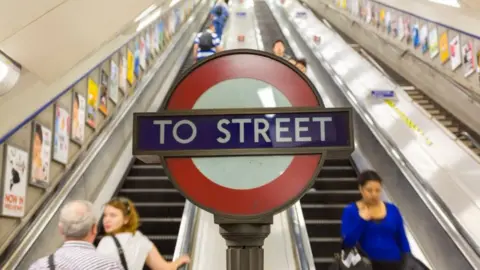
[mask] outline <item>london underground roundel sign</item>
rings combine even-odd
[[[325,109],[318,93],[311,82],[293,66],[286,61],[264,52],[241,49],[219,53],[193,66],[169,91],[160,110],[156,113],[135,113],[134,119],[133,154],[142,160],[148,161],[153,156],[159,156],[170,179],[181,193],[194,204],[214,214],[233,217],[254,217],[279,212],[299,199],[312,185],[320,170],[327,153],[348,155],[353,151],[352,112],[347,108]]]

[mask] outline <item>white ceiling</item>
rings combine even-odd
[[[105,42],[113,38],[128,25],[144,10],[159,0],[35,0],[0,0],[0,39],[0,49],[15,60],[48,85],[64,74],[77,63],[90,54],[101,47]]]

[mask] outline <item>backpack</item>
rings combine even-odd
[[[203,51],[207,51],[215,47],[213,43],[213,38],[212,34],[208,32],[204,32],[199,38],[199,48]]]

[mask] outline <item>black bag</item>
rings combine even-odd
[[[341,252],[334,255],[334,261],[328,270],[373,270],[371,262],[368,258],[362,255],[356,247],[352,247],[354,248],[342,249]]]
[[[199,48],[203,51],[207,51],[215,47],[213,43],[213,37],[211,33],[206,31],[207,32],[203,32],[201,36],[199,38]]]
[[[122,265],[125,270],[128,270],[128,267],[125,256],[123,249],[121,246],[121,245],[116,237],[116,236],[113,235],[112,237],[114,241],[118,251],[121,262]]]
[[[48,262],[49,270],[54,270],[56,269],[54,261],[54,254],[52,254],[48,256]]]

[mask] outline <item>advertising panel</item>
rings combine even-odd
[[[31,165],[30,184],[41,187],[47,187],[49,183],[50,170],[51,158],[52,138],[52,134],[51,130],[42,125],[38,122],[33,122],[32,125],[31,150]]]
[[[70,140],[69,142],[70,118],[70,114],[68,110],[56,103],[55,110],[55,116],[54,120],[55,128],[54,126],[53,153],[53,160],[63,164],[68,164],[69,146]]]
[[[28,152],[9,144],[4,144],[3,173],[2,178],[3,178],[1,215],[13,217],[23,217],[25,213],[25,207],[28,173],[29,159]]]
[[[111,99],[113,103],[117,104],[119,99],[119,69],[116,63],[112,60],[111,59],[110,66],[110,79],[108,95],[110,99]]]
[[[467,41],[462,47],[462,55],[464,72],[464,76],[467,77],[474,73],[475,71],[475,59],[473,51],[473,45],[472,41]]]
[[[79,144],[82,144],[84,140],[85,127],[86,107],[86,100],[84,96],[77,92],[73,92],[72,109],[72,114],[71,137],[73,141]]]
[[[92,128],[96,128],[96,117],[98,105],[98,86],[94,80],[90,78],[88,80],[88,86],[87,93],[88,91],[87,106],[87,124]]]
[[[104,70],[101,70],[100,79],[100,104],[99,109],[104,115],[108,115],[108,82],[109,78],[107,74]]]
[[[431,58],[433,58],[438,55],[439,51],[438,42],[437,30],[438,29],[434,28],[430,31],[428,39],[429,47],[429,54]]]
[[[446,63],[449,59],[450,58],[449,47],[448,37],[447,32],[445,32],[441,34],[439,40],[439,52],[440,60],[442,64]]]
[[[449,49],[451,61],[451,69],[454,70],[458,68],[462,63],[462,57],[460,47],[460,40],[458,35],[457,34],[449,43]]]

